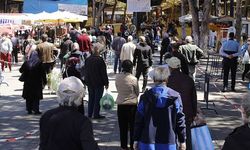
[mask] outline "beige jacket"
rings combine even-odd
[[[40,60],[41,58],[42,63],[51,63],[55,61],[54,55],[53,54],[53,50],[56,50],[56,48],[52,43],[46,42],[42,42],[44,43],[41,43],[37,45],[37,49],[39,56]]]
[[[139,88],[137,78],[132,75],[133,74],[127,73],[120,73],[122,74],[117,74],[115,83],[116,85],[117,90],[118,94],[116,101],[117,104],[120,105],[136,105],[138,102]]]

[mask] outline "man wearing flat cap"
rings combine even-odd
[[[183,111],[186,117],[185,118],[186,126],[186,130],[187,140],[186,138],[187,149],[190,150],[192,149],[191,144],[191,130],[190,126],[193,121],[194,117],[196,116],[197,108],[197,98],[195,84],[192,78],[189,76],[185,74],[180,71],[181,63],[181,61],[176,57],[170,57],[172,58],[166,60],[167,63],[170,69],[171,74],[169,77],[167,84],[167,86],[180,93],[183,105]]]

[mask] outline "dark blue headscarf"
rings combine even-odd
[[[28,68],[32,69],[34,67],[40,63],[41,62],[38,55],[38,52],[34,50],[35,51],[32,51],[29,58],[27,62]]]

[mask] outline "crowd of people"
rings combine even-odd
[[[47,34],[42,34],[40,44],[36,44],[35,40],[29,36],[23,46],[24,62],[19,70],[22,74],[20,81],[24,82],[23,92],[22,96],[26,101],[26,109],[28,114],[41,114],[39,107],[39,102],[43,97],[43,90],[47,84],[50,89],[50,83],[49,76],[56,64],[57,55],[60,60],[60,67],[62,71],[62,75],[64,79],[60,83],[57,91],[59,107],[48,111],[43,114],[40,120],[40,150],[53,149],[82,149],[95,150],[99,149],[97,144],[94,139],[92,125],[90,119],[103,119],[106,117],[100,113],[100,100],[103,94],[104,90],[109,88],[109,81],[107,71],[107,53],[111,51],[114,52],[114,64],[113,73],[116,75],[115,84],[118,94],[116,99],[118,122],[120,134],[120,146],[122,150],[155,150],[161,150],[192,149],[191,129],[191,125],[197,113],[197,99],[195,83],[196,75],[196,66],[204,55],[203,50],[193,43],[192,36],[187,36],[183,41],[177,38],[178,33],[173,23],[170,27],[162,32],[162,38],[160,56],[160,64],[150,71],[150,69],[155,61],[153,57],[153,48],[152,43],[160,39],[160,29],[157,25],[154,39],[148,34],[148,27],[145,27],[146,34],[139,36],[137,41],[135,40],[136,36],[132,34],[127,35],[125,29],[121,30],[117,35],[113,35],[113,27],[107,26],[88,30],[84,28],[80,30],[70,27],[69,33],[64,35],[64,38],[59,48],[51,43]],[[224,71],[223,86],[223,91],[226,92],[228,85],[228,76],[230,69],[232,79],[231,90],[235,92],[235,79],[237,67],[237,58],[250,51],[250,47],[246,39],[242,47],[234,39],[234,34],[229,32],[229,39],[223,43],[220,49],[220,53],[223,58],[223,67]],[[1,58],[2,70],[4,70],[7,63],[11,72],[11,57],[18,63],[19,42],[17,37],[4,34],[1,38]],[[250,105],[244,103],[241,110],[245,123],[244,127],[235,130],[235,132],[242,132],[243,128],[249,132],[249,109]],[[83,101],[86,91],[86,87],[88,90],[88,108],[87,115],[85,115]],[[154,83],[153,87],[147,89],[148,77],[151,77]],[[246,74],[249,70],[249,61],[245,65],[245,71],[242,76],[243,81]],[[139,80],[142,73],[143,79],[143,83],[140,90]],[[231,136],[226,139],[229,141],[233,139],[234,131]],[[224,150],[226,147],[231,142],[225,142]],[[130,134],[128,141],[128,131]],[[143,94],[139,97],[140,92]]]

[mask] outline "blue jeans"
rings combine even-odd
[[[118,70],[120,74],[121,70],[121,67],[120,54],[118,55],[119,54],[115,54],[114,65],[114,71],[116,74],[118,62],[119,64]]]
[[[89,99],[88,104],[88,117],[92,117],[93,114],[94,117],[98,117],[100,114],[100,100],[102,97],[104,89],[104,86],[100,87],[94,87],[96,88],[88,86]]]

